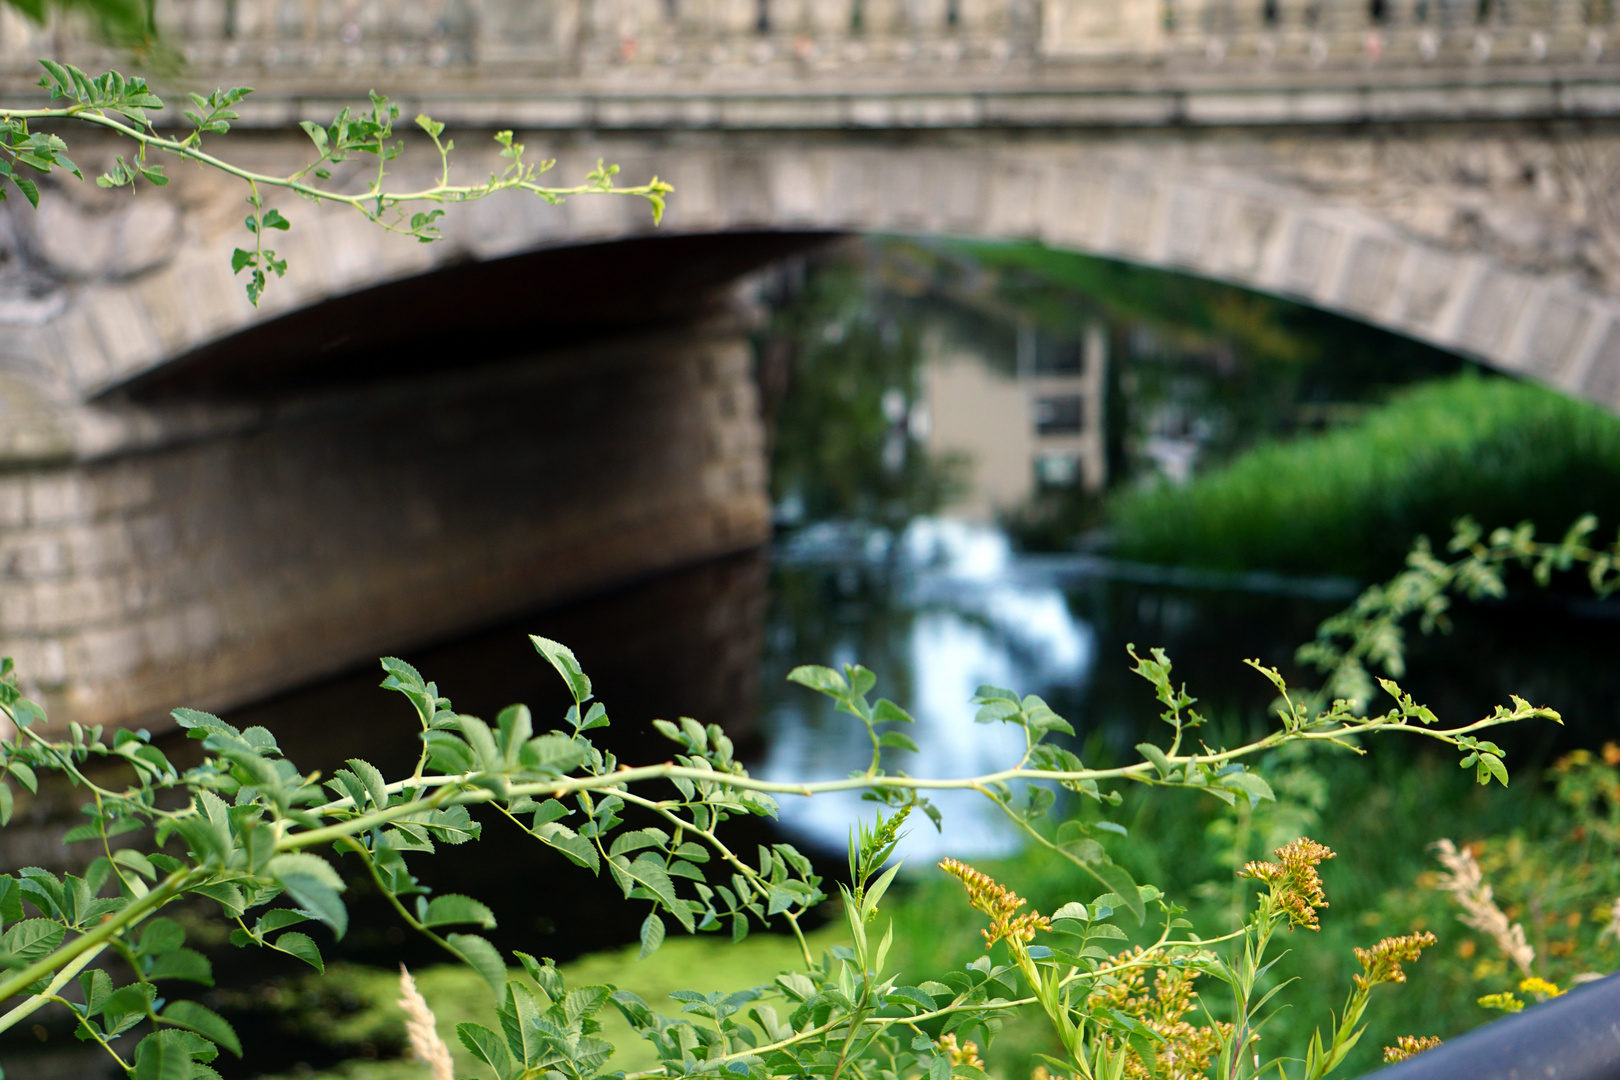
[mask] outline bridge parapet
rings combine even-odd
[[[1055,0],[426,0],[157,0],[156,20],[187,61],[184,81],[251,83],[267,98],[320,98],[386,87],[421,93],[517,96],[567,85],[575,92],[706,87],[851,90],[876,85],[959,86],[965,78],[988,90],[1075,84],[1136,89],[1182,83],[1299,80],[1449,81],[1579,79],[1620,63],[1620,5],[1572,0]],[[34,27],[8,10],[0,19],[0,83],[34,79],[33,58],[46,54],[96,68],[115,60],[69,24]]]

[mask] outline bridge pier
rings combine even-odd
[[[770,529],[762,432],[745,329],[728,318],[489,364],[245,405],[226,401],[62,407],[43,406],[20,380],[0,383],[0,410],[29,422],[5,425],[0,457],[0,655],[12,655],[54,722],[162,724],[176,704],[221,710],[388,653],[432,642],[574,594],[760,543]]]

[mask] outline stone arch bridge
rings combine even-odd
[[[581,591],[760,542],[770,529],[747,312],[729,286],[749,271],[828,235],[855,231],[1024,239],[1220,279],[1338,311],[1620,409],[1620,35],[1605,6],[1567,0],[833,0],[304,0],[162,0],[159,21],[184,59],[165,91],[229,82],[259,86],[225,152],[253,168],[291,171],[306,157],[299,119],[321,119],[374,86],[450,124],[469,176],[494,165],[492,131],[510,127],[566,181],[605,157],[632,183],[655,171],[677,187],[662,228],[636,199],[578,198],[558,208],[511,195],[453,209],[432,246],[385,235],[349,211],[282,202],[293,228],[278,245],[292,267],[254,310],[229,270],[244,194],[222,178],[182,167],[169,187],[109,193],[76,183],[51,185],[38,212],[7,205],[0,231],[0,642],[61,720],[148,723],[179,702],[216,709]],[[68,25],[36,30],[0,12],[0,81],[12,101],[27,95],[32,56],[55,55],[92,68],[110,60]],[[119,149],[90,133],[71,131],[76,159],[95,168]],[[412,145],[394,167],[399,184],[432,174],[438,161]]]

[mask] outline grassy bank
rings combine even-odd
[[[1334,572],[1376,580],[1399,567],[1415,536],[1449,537],[1453,520],[1468,513],[1489,527],[1533,519],[1551,532],[1589,511],[1599,514],[1605,532],[1620,522],[1620,419],[1540,387],[1507,379],[1458,376],[1402,392],[1354,424],[1323,434],[1263,445],[1179,488],[1165,485],[1119,493],[1108,508],[1118,555],[1131,559],[1230,570],[1262,568],[1299,573]]]
[[[283,1006],[271,1010],[270,1021],[358,1056],[325,1071],[298,1070],[282,1075],[289,1080],[425,1080],[427,1069],[407,1056],[397,972],[352,965],[333,965],[324,981],[308,975],[278,983],[259,995]],[[655,1008],[672,1015],[679,1013],[680,1003],[667,996],[672,990],[733,991],[771,982],[777,973],[802,964],[797,943],[789,936],[756,933],[735,946],[726,936],[673,937],[653,956],[638,962],[636,947],[590,955],[561,967],[570,987],[606,983],[635,992]],[[438,1022],[437,1028],[454,1055],[457,1077],[487,1077],[491,1071],[471,1057],[455,1035],[458,1022],[495,1023],[493,996],[483,978],[462,964],[432,966],[413,973]],[[650,1046],[639,1039],[617,1011],[609,1007],[597,1015],[603,1026],[602,1036],[619,1048],[609,1065],[613,1071],[634,1071],[654,1066],[658,1061]],[[809,937],[817,953],[844,940],[835,926]]]

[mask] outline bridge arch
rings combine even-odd
[[[1620,294],[1601,259],[1614,231],[1581,210],[1572,144],[1599,175],[1620,157],[1620,141],[1596,126],[1571,138],[1554,130],[1390,129],[1373,141],[1356,131],[1066,130],[954,127],[887,130],[737,128],[528,135],[560,159],[559,176],[580,175],[602,156],[635,178],[658,172],[678,189],[659,230],[636,201],[581,197],[557,208],[512,196],[453,208],[441,243],[426,246],[381,233],[352,212],[286,203],[294,228],[278,242],[292,269],[254,310],[228,266],[241,215],[239,190],[188,169],[166,188],[126,198],[70,189],[49,190],[38,219],[10,203],[0,214],[11,238],[0,274],[0,405],[21,421],[0,424],[0,555],[9,577],[0,593],[0,653],[15,656],[58,716],[88,722],[154,722],[178,701],[214,709],[619,580],[760,542],[770,534],[761,425],[753,403],[746,325],[712,302],[712,286],[817,236],[855,232],[1019,239],[1218,279],[1350,315],[1620,409]],[[294,136],[260,132],[254,152],[270,164],[302,154]],[[392,343],[425,344],[440,361],[403,371]],[[402,184],[432,172],[437,162],[409,154],[395,163]]]
[[[81,282],[63,290],[55,309],[16,331],[12,352],[64,401],[103,401],[134,385],[163,381],[164,367],[218,351],[249,329],[274,325],[302,309],[455,268],[487,265],[480,288],[511,291],[509,306],[545,308],[548,296],[523,280],[513,257],[631,238],[670,240],[675,250],[708,251],[700,271],[676,258],[653,261],[654,243],[618,267],[604,263],[562,273],[568,304],[597,305],[616,295],[645,312],[680,306],[698,279],[718,271],[705,236],[748,233],[747,252],[766,234],[899,233],[1020,240],[1216,279],[1340,313],[1539,381],[1612,409],[1620,408],[1620,302],[1581,260],[1544,258],[1556,235],[1529,255],[1499,243],[1459,243],[1446,229],[1424,228],[1423,206],[1406,206],[1384,186],[1347,195],[1315,183],[1305,160],[1343,155],[1355,141],[1282,137],[1217,144],[1188,138],[1092,138],[912,133],[903,137],[697,137],[654,149],[630,141],[571,149],[559,174],[603,153],[626,161],[628,174],[657,171],[677,186],[664,224],[655,231],[640,201],[588,198],[555,207],[513,196],[454,208],[443,241],[428,246],[383,234],[351,211],[290,205],[295,227],[280,243],[293,268],[254,310],[226,263],[231,237],[195,230],[157,265],[108,280]],[[1542,232],[1577,233],[1580,222],[1541,223]],[[81,231],[107,228],[104,218],[83,210]],[[112,215],[152,215],[139,200]],[[38,226],[61,229],[71,206]]]

